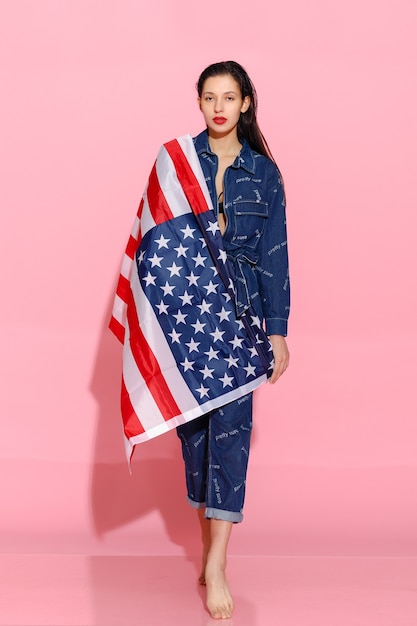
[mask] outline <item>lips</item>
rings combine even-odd
[[[227,120],[226,118],[222,117],[216,117],[214,118],[213,119],[214,123],[219,124],[219,125],[224,124]]]

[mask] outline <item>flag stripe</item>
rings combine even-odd
[[[145,430],[138,417],[130,400],[130,396],[128,391],[125,385],[124,379],[122,377],[121,402],[121,410],[123,418],[125,434],[129,437],[138,436],[144,433]]]
[[[156,425],[165,423],[158,406],[155,401],[146,383],[137,367],[131,348],[129,340],[129,328],[127,325],[123,354],[123,378],[125,386],[130,398],[131,403],[135,413],[146,433]],[[124,420],[130,418],[130,413],[126,416],[122,415]]]
[[[126,248],[126,254],[132,261],[134,258],[138,243],[138,241],[137,237],[132,237],[134,236],[130,235],[127,247]]]
[[[143,335],[151,352],[158,355],[158,361],[160,369],[164,372],[165,379],[164,384],[166,384],[175,396],[177,402],[180,409],[179,413],[174,411],[173,415],[177,415],[190,409],[188,408],[195,405],[195,400],[182,376],[178,370],[178,365],[170,348],[167,344],[163,331],[159,323],[155,323],[155,315],[151,304],[142,290],[137,272],[133,272],[131,280],[132,291],[137,319],[141,321],[141,327]],[[146,428],[150,427],[150,422],[146,424]],[[152,419],[157,419],[156,413]],[[145,416],[141,421],[144,423]],[[134,385],[134,381],[132,381],[132,388]],[[181,398],[181,402],[179,402],[178,398]],[[153,407],[151,412],[155,412]],[[128,332],[132,331],[129,327]]]
[[[141,326],[138,319],[132,292],[127,311],[127,318],[130,329],[134,329],[134,334],[129,336],[130,345],[136,364],[154,399],[159,408],[164,419],[169,419],[181,412],[162,374],[158,361],[146,340],[143,334]]]
[[[208,211],[210,208],[203,193],[200,185],[188,161],[184,158],[184,154],[177,140],[173,140],[164,145],[167,151],[171,157],[177,173],[179,181],[184,191],[188,201],[194,213],[197,214]]]
[[[125,329],[124,327],[113,315],[110,320],[109,327],[119,341],[122,343],[124,342],[125,333]]]
[[[117,287],[116,294],[125,302],[126,302],[129,294],[130,288],[130,286],[129,279],[122,275],[120,275]]]
[[[181,184],[176,175],[175,169],[170,155],[164,146],[160,151],[156,163],[156,171],[160,187],[165,198],[169,204],[173,217],[178,217],[193,212]],[[173,172],[169,177],[165,176],[167,171]]]
[[[150,175],[148,188],[146,194],[150,211],[153,218],[156,224],[159,224],[165,221],[171,220],[174,216],[168,204],[159,184],[156,168],[156,164],[154,164]]]

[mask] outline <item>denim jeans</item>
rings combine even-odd
[[[246,478],[252,425],[252,392],[222,407],[178,427],[177,433],[182,443],[182,452],[185,464],[186,484],[189,503],[196,509],[205,508],[205,517],[240,523],[244,517],[242,513],[245,495]]]

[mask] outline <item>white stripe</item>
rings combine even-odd
[[[159,184],[172,213],[176,217],[189,213],[192,211],[189,203],[185,195],[177,176],[176,171],[171,158],[164,146],[160,151],[156,163],[156,170]]]
[[[126,329],[123,353],[123,380],[130,398],[130,401],[142,425],[145,430],[151,429],[164,421],[156,404],[137,366],[130,348],[130,330],[127,324]]]
[[[210,195],[196,150],[195,149],[193,140],[190,134],[180,137],[177,140],[193,172],[197,179],[207,203],[209,209],[213,209],[212,201]]]
[[[152,307],[142,290],[139,280],[137,272],[132,272],[131,286],[138,317],[142,331],[149,345],[158,361],[160,367],[169,388],[181,412],[186,412],[195,406],[197,402],[187,385],[178,369],[178,365],[167,343],[167,341],[156,317]]]
[[[156,226],[155,222],[150,211],[147,195],[144,195],[144,202],[141,220],[142,237],[150,230]]]
[[[112,315],[122,326],[125,326],[126,318],[127,305],[116,293],[113,306]]]
[[[129,280],[134,262],[134,260],[132,259],[125,253],[123,257],[122,262],[120,273],[123,277]]]
[[[135,239],[138,239],[139,230],[140,226],[140,221],[137,215],[136,215],[132,228],[131,232],[131,236]]]

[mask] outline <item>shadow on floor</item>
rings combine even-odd
[[[182,547],[185,554],[191,557],[196,553],[196,544],[199,538],[195,524],[195,516],[186,502],[185,479],[180,445],[175,430],[137,446],[132,463],[132,475],[130,475],[124,451],[121,415],[119,405],[122,351],[120,344],[107,327],[110,314],[111,302],[105,316],[97,351],[94,370],[90,387],[98,405],[97,431],[92,466],[90,501],[93,526],[97,537],[124,527],[153,511],[159,511],[171,541]],[[139,537],[138,546],[143,545],[144,537]]]

